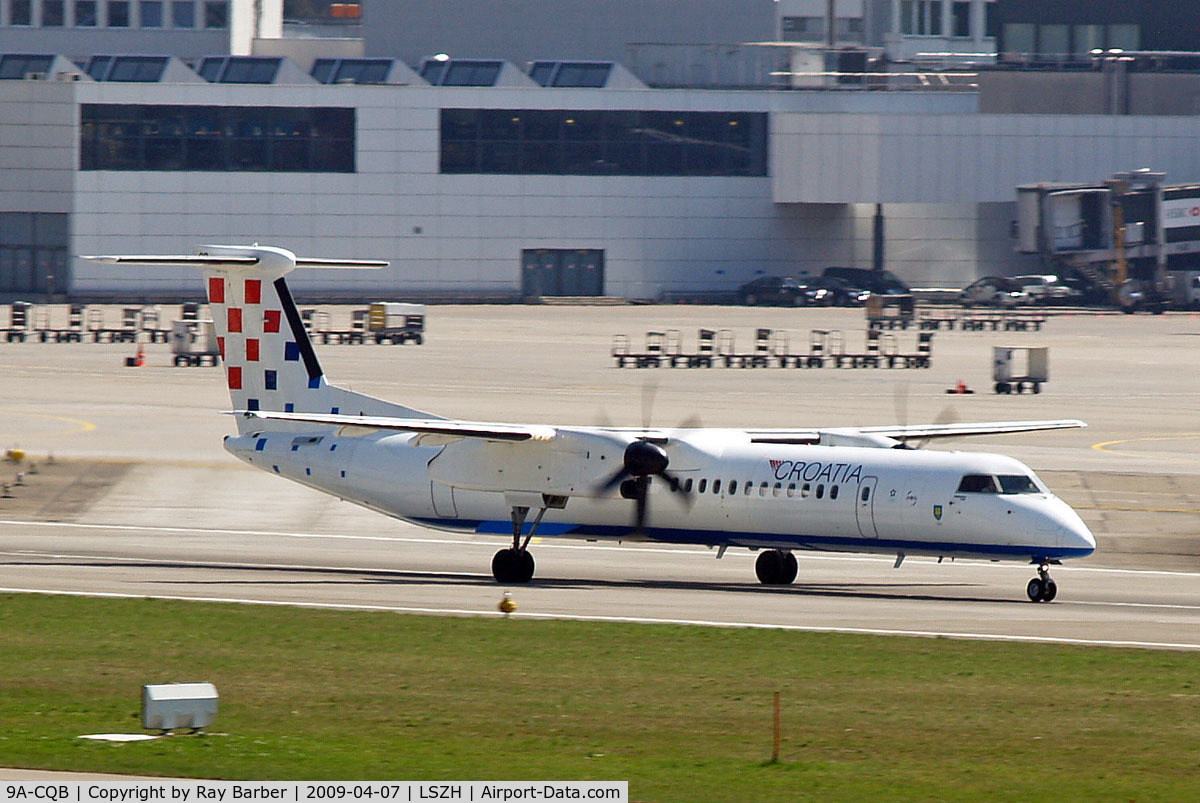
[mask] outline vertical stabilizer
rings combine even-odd
[[[387,265],[381,261],[302,259],[284,248],[256,246],[204,246],[193,256],[101,256],[85,258],[103,262],[137,264],[192,265],[203,269],[206,293],[217,334],[233,409],[238,410],[438,418],[432,415],[328,384],[299,312],[289,290],[284,276],[296,268],[379,268]],[[251,426],[261,428],[262,422],[238,418],[239,431]],[[286,422],[273,422],[272,427],[297,428]]]

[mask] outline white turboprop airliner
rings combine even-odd
[[[327,383],[283,276],[295,268],[380,268],[384,262],[298,258],[286,249],[256,246],[205,246],[194,255],[86,257],[99,262],[150,265],[193,265],[205,270],[208,299],[219,335],[239,435],[225,437],[225,449],[255,467],[383,513],[430,527],[512,535],[512,545],[495,554],[491,568],[498,583],[525,583],[534,576],[534,562],[528,548],[532,535],[588,539],[641,540],[717,547],[719,558],[729,546],[760,550],[755,572],[763,584],[790,584],[797,575],[796,550],[894,554],[898,568],[906,555],[1028,561],[1039,568],[1026,587],[1030,600],[1048,602],[1058,593],[1048,566],[1094,552],[1094,538],[1077,514],[1016,459],[992,454],[905,449],[908,440],[1082,427],[1076,420],[824,429],[631,428],[508,424],[448,419],[357,393]]]

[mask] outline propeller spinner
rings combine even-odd
[[[600,486],[600,491],[608,491],[619,485],[621,496],[635,501],[635,531],[642,531],[648,509],[648,493],[653,476],[658,476],[668,482],[672,490],[682,491],[679,480],[667,471],[670,461],[665,449],[658,444],[642,437],[629,443],[624,451],[622,467]]]

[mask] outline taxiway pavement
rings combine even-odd
[[[1159,316],[1055,314],[1038,333],[939,332],[931,370],[616,369],[608,353],[611,335],[625,332],[636,345],[647,330],[681,329],[686,340],[699,328],[732,328],[747,349],[757,326],[789,330],[798,345],[812,328],[843,329],[849,342],[862,337],[862,310],[797,310],[724,307],[430,307],[428,340],[424,346],[317,346],[330,381],[445,415],[506,421],[674,425],[695,415],[712,426],[811,426],[933,421],[949,406],[958,421],[1082,417],[1089,429],[977,439],[949,446],[1010,454],[1028,463],[1084,515],[1101,544],[1095,557],[1053,570],[1061,595],[1051,606],[1025,601],[1026,565],[908,560],[897,570],[889,557],[802,555],[797,583],[786,589],[763,588],[754,581],[751,552],[731,549],[720,562],[706,549],[545,541],[533,546],[539,569],[534,584],[514,590],[520,616],[550,616],[1200,648],[1200,430],[1199,317],[1186,314]],[[58,459],[0,505],[0,589],[44,592],[176,597],[282,604],[344,606],[415,612],[494,615],[501,591],[489,574],[490,557],[505,539],[435,532],[390,520],[242,466],[220,448],[233,423],[216,413],[229,405],[219,370],[172,368],[165,346],[149,347],[147,368],[125,368],[128,345],[4,344],[0,346],[0,445]],[[1038,396],[997,396],[990,392],[992,345],[1049,345],[1052,379]],[[977,391],[973,396],[945,394],[960,378]],[[917,337],[912,331],[895,334],[904,348]]]

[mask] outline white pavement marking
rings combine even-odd
[[[362,541],[451,545],[493,548],[500,542],[511,540],[510,536],[498,533],[480,533],[480,537],[498,539],[491,541],[429,537],[380,536],[292,532],[286,531],[134,525],[94,524],[83,522],[0,520],[0,526],[88,529],[131,532],[158,532],[183,534],[243,536],[252,535],[299,539],[355,540]],[[682,545],[676,548],[612,545],[589,543],[556,543],[549,539],[574,539],[568,536],[540,536],[539,548],[689,555],[711,560],[714,556],[711,549],[701,549],[696,545]],[[1098,567],[1073,564],[1068,566],[1056,566],[1053,571],[1082,572],[1200,578],[1200,572]],[[894,557],[833,554],[817,554],[796,550],[797,559],[894,564]],[[1031,565],[1018,561],[1003,562],[963,559],[963,563],[984,568],[1007,569]],[[938,564],[937,558],[915,556],[906,559],[906,563]],[[748,557],[751,553],[728,553],[732,557]]]
[[[782,630],[800,632],[939,638],[1027,643],[1041,643],[1086,646],[1200,651],[1200,644],[994,634],[968,632],[795,625],[754,622],[740,622],[642,617],[558,614],[525,612],[510,615],[517,618],[590,622],[682,625],[738,629]],[[495,618],[505,615],[489,610],[284,601],[239,598],[197,597],[13,588],[0,588],[0,593],[22,593],[120,599],[154,599],[167,601],[200,602],[340,610],[490,617]]]
[[[27,558],[41,558],[49,560],[85,560],[123,562],[131,564],[146,563],[174,563],[214,568],[256,569],[377,573],[382,571],[397,572],[402,570],[377,567],[337,566],[309,564],[263,563],[203,560],[180,558],[136,557],[96,554],[72,554],[31,550],[0,551],[0,556],[7,556]],[[1200,605],[1103,601],[1058,600],[1056,606],[1093,607],[1120,607],[1200,611]],[[439,570],[437,575],[470,579],[488,579],[492,577],[491,573],[443,571]],[[984,564],[971,564],[976,566],[992,568]]]

